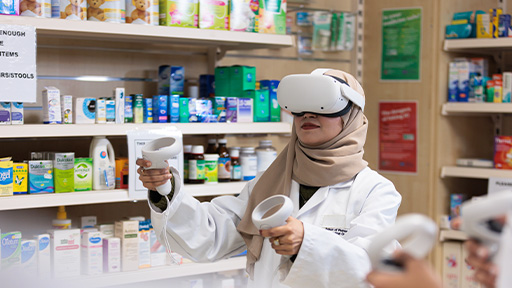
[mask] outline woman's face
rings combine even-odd
[[[341,117],[327,117],[312,113],[306,113],[302,116],[294,116],[294,122],[297,136],[302,143],[311,146],[316,146],[324,143],[332,139],[340,133],[343,129],[343,125]]]

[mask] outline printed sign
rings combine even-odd
[[[37,80],[36,69],[36,36],[35,27],[31,26],[8,25],[0,24],[0,102],[36,102],[36,84]]]
[[[383,171],[392,172],[417,173],[417,101],[383,102],[379,102],[379,170]]]
[[[181,131],[174,127],[168,127],[164,129],[146,130],[131,130],[127,132],[127,136],[129,157],[129,197],[132,199],[143,199],[147,197],[147,188],[144,187],[142,182],[139,180],[139,176],[137,172],[138,167],[136,164],[136,160],[143,157],[142,156],[141,148],[147,143],[152,140],[164,137],[172,137],[182,144],[182,139],[183,137]],[[170,166],[172,166],[178,170],[181,176],[182,181],[183,183],[183,152],[178,155],[170,159],[161,159],[163,161],[167,160]]]
[[[503,191],[510,191],[512,194],[512,178],[498,178],[490,177],[488,183],[488,194],[490,195]]]

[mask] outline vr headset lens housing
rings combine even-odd
[[[281,107],[289,111],[294,115],[301,116],[308,112],[330,117],[338,117],[347,113],[350,109],[353,103],[364,109],[364,97],[350,87],[345,83],[332,77],[325,75],[299,74],[289,75],[283,78],[280,83],[277,90],[277,98]]]

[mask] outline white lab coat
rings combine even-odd
[[[372,235],[393,224],[402,198],[391,182],[369,168],[365,168],[354,179],[328,187],[321,187],[299,211],[299,184],[293,180],[290,195],[295,207],[292,216],[304,223],[304,237],[299,253],[293,263],[286,258],[275,253],[267,239],[264,242],[259,260],[255,263],[253,280],[249,280],[249,287],[259,288],[264,287],[370,287],[364,280],[371,267],[366,250],[371,240]],[[245,212],[250,194],[259,176],[247,184],[237,197],[231,196],[218,197],[209,202],[202,203],[182,190],[179,183],[175,188],[175,193],[171,201],[167,200],[167,209],[162,211],[149,201],[153,226],[161,242],[165,242],[164,235],[173,250],[196,262],[211,262],[239,254],[247,248],[236,228]],[[177,175],[175,169],[172,174]]]

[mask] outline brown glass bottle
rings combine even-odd
[[[217,140],[212,138],[210,139],[208,139],[208,144],[205,151],[205,154],[217,154]]]
[[[231,181],[241,181],[242,178],[241,165],[239,158],[240,147],[232,147],[230,151],[231,159]]]
[[[189,158],[191,153],[192,147],[192,145],[183,145],[184,157],[184,171],[183,175],[184,183],[189,183]]]
[[[204,153],[204,149],[202,145],[193,145],[191,153],[189,157],[189,184],[204,184],[205,180],[205,166]]]
[[[227,140],[225,139],[219,139],[218,141],[219,145],[217,149],[217,154],[219,155],[218,164],[218,182],[229,182],[231,179],[231,162],[230,155],[226,146],[227,144]]]

